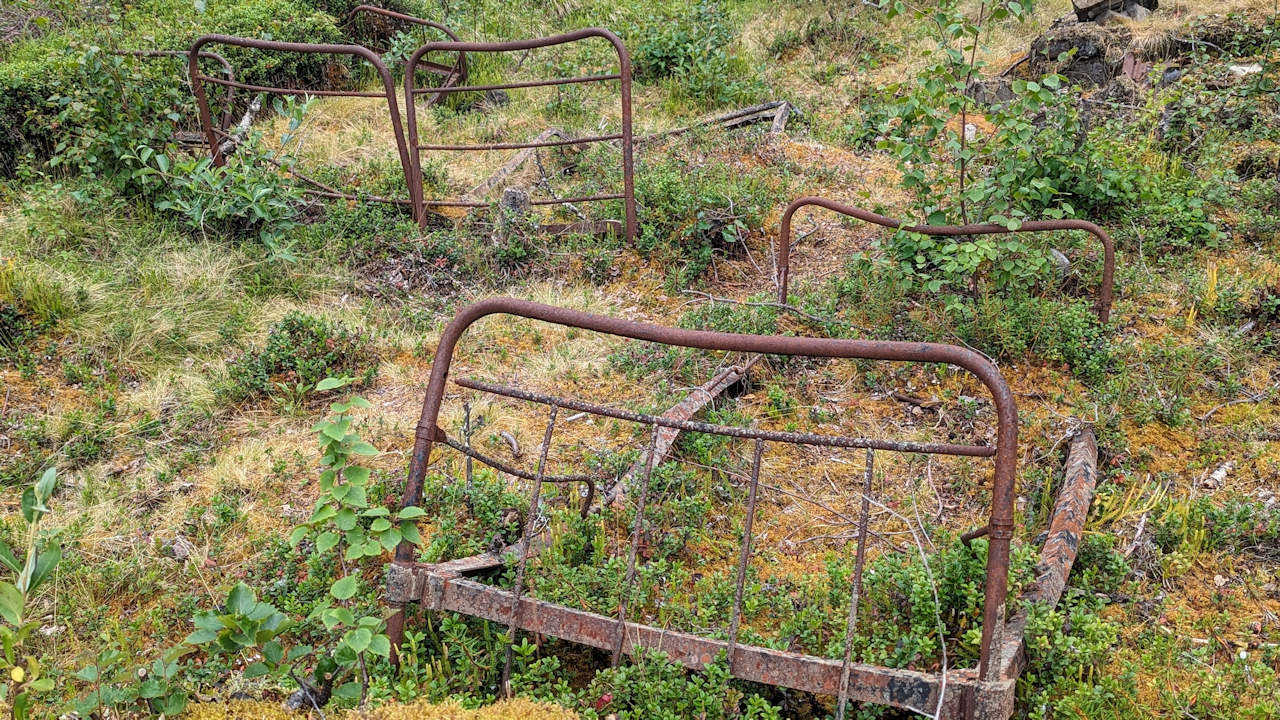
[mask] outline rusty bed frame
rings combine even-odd
[[[285,42],[216,34],[199,36],[187,51],[189,83],[196,101],[200,126],[213,163],[220,166],[227,162],[221,147],[222,142],[231,139],[226,122],[214,124],[205,83],[251,92],[282,96],[322,96],[382,98],[386,100],[389,119],[409,197],[397,198],[345,193],[293,168],[284,169],[311,187],[306,192],[316,196],[405,206],[416,210],[411,181],[411,165],[398,98],[398,90],[391,71],[376,50],[364,45]],[[221,78],[203,73],[196,58],[209,52],[203,48],[218,45],[273,52],[318,55],[348,56],[362,60],[373,68],[381,86],[380,92],[346,89],[306,89],[248,84],[231,77]],[[456,33],[440,23],[367,5],[361,5],[352,9],[343,22],[343,27],[352,27],[362,19],[370,19],[385,23],[397,23],[436,30],[453,40],[457,39]],[[466,57],[460,53],[453,66],[427,65],[425,69],[441,77],[441,86],[448,87],[466,80]]]
[[[623,221],[585,222],[545,226],[552,232],[620,232],[629,243],[636,235],[630,58],[623,42],[605,28],[587,28],[559,35],[504,42],[464,42],[443,24],[363,4],[350,11],[342,26],[354,29],[362,22],[395,23],[434,29],[449,39],[420,45],[404,64],[403,117],[394,76],[379,54],[387,49],[370,44],[331,44],[284,42],[215,34],[201,35],[187,51],[172,51],[187,56],[189,83],[197,105],[200,129],[215,165],[227,162],[220,144],[231,139],[229,114],[214,122],[205,83],[242,91],[274,95],[384,98],[403,175],[407,198],[345,193],[291,167],[286,170],[309,186],[307,193],[322,197],[391,204],[407,207],[421,227],[426,228],[433,208],[446,207],[486,208],[491,204],[476,198],[426,199],[423,180],[422,151],[453,151],[534,150],[546,147],[583,146],[594,143],[615,142],[621,147],[622,191],[575,197],[532,200],[531,206],[550,206],[616,200],[623,201]],[[622,123],[619,133],[595,136],[571,137],[563,133],[544,134],[529,142],[453,145],[421,142],[417,112],[451,93],[533,88],[618,81]],[[204,49],[209,46],[227,46],[272,52],[349,56],[362,60],[374,68],[381,90],[315,89],[254,85],[238,81],[222,56]],[[468,53],[516,53],[593,39],[602,38],[611,44],[618,57],[618,72],[481,85],[466,85]],[[228,77],[218,77],[202,72],[196,57],[216,57],[222,61]],[[428,57],[431,53],[452,53],[455,57],[451,64],[435,62]],[[439,80],[425,87],[417,86],[420,70]]]
[[[428,610],[455,612],[507,625],[508,646],[502,685],[506,692],[516,631],[523,630],[612,652],[613,663],[644,648],[657,649],[687,667],[700,670],[724,652],[733,677],[837,698],[837,717],[843,717],[848,701],[894,706],[943,718],[1008,718],[1013,711],[1014,687],[1023,665],[1022,642],[1030,603],[1057,603],[1074,559],[1096,479],[1096,446],[1091,429],[1081,429],[1072,443],[1067,467],[1033,585],[1021,598],[1020,610],[1009,618],[1006,606],[1016,480],[1018,416],[1014,398],[997,367],[979,352],[956,346],[931,343],[750,335],[669,328],[508,298],[492,298],[461,308],[441,336],[422,408],[401,507],[418,505],[433,445],[439,443],[531,483],[530,506],[519,543],[503,550],[436,564],[416,562],[416,546],[402,542],[388,571],[386,599],[397,611],[388,622],[388,632],[397,648],[403,636],[406,606],[415,603]],[[990,391],[998,420],[995,446],[910,442],[763,430],[692,421],[688,406],[659,417],[472,379],[454,379],[457,387],[548,406],[549,412],[536,471],[513,469],[452,438],[437,424],[457,343],[473,323],[489,315],[505,315],[664,345],[736,353],[781,355],[947,364],[973,374]],[[966,536],[989,535],[978,668],[931,673],[876,666],[856,661],[849,640],[855,627],[865,552],[873,452],[885,451],[993,458],[992,505],[986,526]],[[867,456],[856,558],[843,661],[738,643],[744,578],[751,555],[752,524],[759,489],[761,460],[767,442],[865,449]],[[682,429],[755,441],[736,579],[735,602],[727,641],[650,626],[628,619],[626,600],[635,581],[637,548],[651,471],[661,460],[659,434]],[[526,564],[541,544],[535,527],[544,483],[587,483],[583,513],[590,507],[599,475],[548,475],[547,459],[560,409],[634,422],[648,428],[648,450],[629,474],[637,509],[619,610],[613,618],[525,596]],[[502,567],[514,555],[514,587],[507,591],[464,576]],[[724,371],[693,395],[724,383]]]
[[[1095,301],[1095,311],[1100,322],[1106,324],[1109,320],[1113,299],[1115,262],[1114,243],[1106,231],[1092,222],[1070,219],[1032,220],[1023,222],[1015,229],[996,224],[978,223],[963,225],[911,225],[905,221],[892,218],[864,209],[817,196],[803,196],[793,201],[784,211],[775,253],[776,279],[779,303],[786,304],[788,299],[790,260],[792,248],[792,227],[794,214],[804,207],[819,207],[872,224],[892,229],[932,236],[956,237],[961,236],[1050,232],[1074,230],[1087,232],[1096,237],[1102,247],[1103,259],[1102,275]]]
[[[615,142],[620,144],[623,186],[621,191],[576,197],[531,200],[533,206],[569,205],[579,203],[621,200],[624,206],[623,235],[628,244],[636,235],[631,87],[631,61],[625,45],[613,32],[603,28],[593,27],[541,38],[499,42],[432,42],[419,47],[408,59],[404,76],[404,101],[408,111],[408,138],[412,169],[410,192],[416,198],[415,214],[421,226],[426,227],[429,207],[485,208],[490,204],[477,199],[456,198],[427,200],[424,196],[422,151],[468,152],[502,150],[536,151],[540,148],[560,147]],[[420,137],[416,109],[420,97],[435,98],[447,93],[476,92],[610,82],[618,82],[621,113],[621,127],[618,133],[578,137],[543,134],[529,141],[476,144],[448,144],[423,142]],[[517,53],[594,39],[604,39],[613,47],[618,59],[618,72],[612,73],[558,77],[480,85],[455,84],[451,86],[417,87],[417,69],[427,62],[431,53],[456,53],[460,57],[467,53]],[[559,232],[598,231],[604,228],[581,224],[558,228]]]

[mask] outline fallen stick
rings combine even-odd
[[[219,146],[219,153],[225,155],[230,153],[240,144],[252,123],[255,116],[262,108],[262,95],[258,94],[252,101],[239,121]]]
[[[778,100],[751,106],[702,120],[687,126],[635,138],[634,142],[638,144],[653,141],[686,133],[699,128],[714,125],[720,125],[725,129],[734,129],[762,122],[771,122],[771,131],[776,132],[784,129],[787,121],[792,112],[799,114],[788,101]]]
[[[466,193],[462,199],[469,201],[477,201],[482,198],[527,162],[536,152],[538,148],[524,148],[513,156],[491,176]],[[560,128],[549,127],[532,140],[532,142],[543,142],[554,136],[562,135]]]

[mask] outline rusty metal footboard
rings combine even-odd
[[[531,39],[500,42],[431,42],[417,49],[407,61],[404,92],[412,169],[410,192],[415,202],[414,211],[420,225],[426,227],[428,210],[435,207],[483,208],[490,204],[478,199],[461,198],[445,199],[426,199],[423,183],[422,151],[440,151],[455,152],[505,150],[535,151],[547,147],[579,146],[595,143],[616,142],[620,144],[623,186],[620,192],[608,192],[578,197],[538,199],[530,203],[536,206],[551,206],[578,203],[621,200],[624,208],[623,235],[629,245],[636,235],[636,212],[634,185],[631,86],[631,61],[625,45],[613,32],[603,28],[586,28],[563,34]],[[477,92],[610,82],[619,83],[621,126],[618,133],[568,138],[561,133],[545,133],[529,141],[473,144],[448,144],[421,141],[416,110],[422,97],[434,98],[446,93]],[[465,53],[515,53],[585,41],[594,38],[609,42],[617,55],[618,72],[474,85],[441,83],[434,87],[418,87],[418,68],[440,67],[428,59],[434,53],[456,53],[460,58]]]
[[[776,256],[778,296],[778,302],[786,304],[788,295],[789,273],[793,215],[806,205],[820,207],[882,227],[933,236],[961,236],[1043,232],[1067,230],[1079,230],[1089,232],[1097,238],[1103,248],[1103,270],[1095,305],[1097,316],[1102,323],[1108,322],[1112,304],[1115,262],[1113,241],[1105,230],[1091,222],[1073,219],[1024,221],[1015,231],[998,224],[980,223],[957,226],[910,225],[905,221],[887,217],[867,210],[820,197],[804,196],[793,201],[786,209],[782,217]]]
[[[472,324],[487,315],[504,314],[648,342],[714,351],[949,364],[972,373],[991,392],[997,421],[995,446],[912,442],[764,430],[639,413],[494,383],[457,378],[458,387],[547,406],[549,412],[536,473],[494,464],[496,469],[533,481],[530,509],[519,543],[500,551],[437,564],[416,562],[416,548],[407,542],[399,546],[388,572],[387,601],[399,610],[388,624],[394,645],[403,638],[405,604],[417,603],[429,610],[455,612],[507,625],[509,642],[519,630],[557,638],[612,652],[614,661],[643,649],[659,650],[688,668],[702,669],[724,652],[732,677],[839,698],[837,717],[843,717],[847,701],[888,705],[944,718],[1008,718],[1013,712],[1015,683],[1023,665],[1021,650],[1030,603],[1057,603],[1073,562],[1096,478],[1096,444],[1089,428],[1076,436],[1034,584],[1020,597],[1018,609],[1006,623],[1006,600],[1016,465],[1017,412],[1011,393],[994,364],[973,350],[941,344],[749,335],[677,329],[602,316],[507,298],[494,298],[462,308],[444,331],[434,360],[401,505],[418,505],[432,446],[438,442],[468,453],[437,425],[457,341]],[[876,450],[993,458],[992,505],[986,531],[989,537],[984,596],[982,641],[977,668],[922,672],[870,665],[850,656],[863,565],[873,454]],[[866,449],[867,471],[844,661],[739,643],[743,579],[749,561],[758,488],[772,488],[759,480],[765,443]],[[686,430],[740,438],[755,443],[732,620],[726,640],[652,626],[629,619],[626,598],[635,579],[636,547],[660,432]],[[607,616],[526,596],[525,564],[541,545],[535,525],[543,482],[596,482],[602,477],[548,475],[547,458],[561,409],[632,422],[649,429],[648,450],[632,473],[638,508],[618,614]],[[500,566],[514,552],[516,567],[514,584],[510,591],[468,579],[464,575]],[[738,368],[729,368],[707,384],[715,387]],[[510,656],[502,669],[504,690],[510,669]]]
[[[293,168],[287,169],[293,176],[311,187],[307,192],[317,196],[401,205],[416,208],[412,182],[412,164],[398,98],[399,92],[391,71],[379,54],[385,50],[358,44],[330,44],[286,42],[213,34],[198,37],[188,51],[188,78],[197,104],[200,127],[214,163],[220,165],[226,163],[221,143],[230,139],[228,118],[214,124],[210,109],[205,83],[225,87],[229,93],[237,90],[274,95],[381,98],[386,101],[389,121],[406,186],[407,198],[394,198],[346,193],[323,183]],[[380,89],[375,91],[335,88],[304,89],[289,87],[253,85],[236,80],[229,64],[219,55],[202,50],[211,44],[271,52],[354,57],[373,67]],[[456,41],[456,33],[439,23],[367,5],[360,5],[351,10],[344,20],[344,28],[353,29],[362,21],[374,20],[389,25],[430,29]],[[441,87],[451,87],[466,79],[466,57],[460,52],[452,65],[429,64],[422,69],[439,77]],[[227,77],[221,78],[201,72],[196,57],[213,57],[223,63]],[[436,100],[442,95],[436,94],[424,99],[424,105]]]

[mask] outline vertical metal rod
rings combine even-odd
[[[650,440],[646,457],[640,496],[637,502],[636,515],[633,525],[627,568],[620,597],[616,637],[611,660],[611,666],[616,668],[619,664],[625,637],[625,624],[629,598],[635,582],[638,546],[643,526],[644,512],[650,487],[651,476],[655,465],[657,441],[660,427],[654,423],[651,427]]]
[[[866,464],[859,520],[859,527],[850,605],[846,629],[845,647],[840,680],[836,720],[844,720],[846,711],[851,670],[853,640],[857,618],[864,567],[870,508],[870,494],[872,486],[874,463],[874,450],[867,448],[866,453]]]
[[[464,402],[463,406],[464,412],[464,424],[463,428],[465,445],[468,450],[471,450],[471,446],[472,428],[469,402]],[[468,497],[473,487],[473,462],[470,454],[467,454],[465,460],[465,480]]]
[[[532,533],[538,517],[540,496],[547,458],[558,411],[558,406],[552,405],[550,410],[531,498],[529,513],[523,528],[519,551],[517,568],[512,591],[512,603],[506,641],[506,646],[501,683],[502,691],[507,697],[511,696],[509,679],[516,631],[520,620],[521,598]]]
[[[760,470],[764,444],[762,439],[756,438],[754,445],[754,455],[750,481],[749,494],[740,555],[737,571],[734,608],[731,620],[727,653],[728,667],[731,675],[733,671],[737,640],[741,619],[741,612],[747,566],[750,558],[752,539],[752,529],[756,505]]]

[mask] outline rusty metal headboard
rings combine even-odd
[[[1113,241],[1103,229],[1091,222],[1073,219],[1024,221],[1018,229],[1011,230],[1005,226],[985,223],[956,226],[909,225],[904,221],[891,218],[860,208],[819,197],[805,196],[795,200],[786,209],[782,217],[778,246],[776,252],[778,299],[780,303],[787,303],[792,219],[796,211],[807,206],[817,206],[873,224],[892,229],[934,236],[959,236],[1043,232],[1067,230],[1081,230],[1093,234],[1103,246],[1103,271],[1095,306],[1099,320],[1104,323],[1108,321],[1112,303],[1115,261]]]
[[[574,399],[545,395],[514,387],[466,379],[454,380],[461,387],[546,405],[551,408],[536,472],[518,474],[532,481],[531,510],[515,552],[517,566],[512,592],[462,578],[463,574],[500,566],[504,559],[495,552],[433,565],[415,562],[416,550],[408,541],[398,546],[389,576],[387,601],[402,609],[388,622],[393,644],[403,638],[404,604],[418,602],[428,609],[453,611],[507,624],[510,641],[518,628],[612,651],[615,656],[655,647],[690,668],[704,668],[721,650],[728,653],[729,671],[736,678],[840,697],[841,708],[849,700],[911,708],[936,708],[949,718],[973,714],[1007,718],[1017,669],[1005,651],[1012,639],[1005,622],[1016,475],[1018,416],[1012,393],[995,365],[977,352],[957,346],[929,343],[751,335],[678,329],[598,315],[509,298],[493,298],[462,308],[444,331],[436,353],[417,430],[401,507],[418,505],[433,443],[444,443],[487,463],[487,459],[448,437],[438,421],[456,345],[470,326],[487,315],[504,314],[637,340],[712,351],[947,364],[966,370],[982,382],[992,396],[997,419],[996,446],[908,442],[734,427],[624,411]],[[989,535],[979,667],[940,675],[851,662],[852,632],[847,635],[844,662],[737,643],[744,573],[751,551],[751,529],[763,447],[767,442],[868,449],[868,484],[873,450],[995,458],[991,510],[984,534]],[[628,621],[624,602],[616,618],[524,597],[524,577],[543,482],[590,482],[589,476],[547,476],[547,454],[560,408],[640,423],[650,427],[649,453],[640,476],[640,508],[646,500],[659,428],[676,428],[753,440],[755,444],[747,511],[737,575],[737,593],[728,642]],[[863,555],[861,534],[850,613],[856,613]],[[634,581],[637,531],[633,535],[626,583]],[[862,521],[865,530],[868,495],[864,493]],[[511,667],[508,653],[503,685]],[[1022,644],[1019,630],[1013,643]]]
[[[214,34],[199,36],[187,52],[190,83],[197,102],[201,127],[214,164],[221,165],[226,162],[220,144],[229,138],[227,124],[215,125],[212,120],[205,86],[206,82],[230,88],[273,95],[383,98],[387,101],[388,115],[409,197],[393,198],[345,193],[293,169],[291,174],[314,188],[306,191],[316,196],[395,204],[415,208],[412,178],[412,165],[398,101],[398,91],[392,73],[376,51],[362,45],[283,42]],[[203,73],[195,59],[199,55],[209,55],[201,49],[208,45],[221,45],[273,52],[349,56],[361,59],[374,68],[381,88],[378,92],[348,89],[305,89],[255,85],[237,81],[234,77],[220,78]],[[358,6],[348,16],[348,20],[365,15],[436,29],[453,39],[457,35],[444,26],[427,20],[368,6]],[[465,58],[461,54],[453,66],[432,65],[424,69],[442,78],[441,85],[448,88],[466,76]],[[427,102],[437,100],[440,95],[432,95]]]
[[[568,33],[540,38],[501,42],[431,42],[417,49],[408,61],[405,76],[405,103],[407,110],[409,143],[411,147],[412,178],[409,191],[415,202],[415,214],[422,226],[426,227],[428,207],[487,207],[488,203],[475,199],[450,199],[428,200],[423,196],[422,151],[468,151],[523,150],[620,141],[623,181],[622,193],[607,193],[578,197],[532,200],[531,205],[543,206],[614,200],[622,200],[624,204],[624,238],[629,244],[636,234],[636,213],[633,182],[633,153],[630,58],[625,45],[615,34],[605,28],[586,28]],[[602,83],[618,81],[620,86],[621,126],[619,133],[605,135],[552,139],[545,134],[528,142],[465,144],[425,143],[421,142],[415,109],[421,96],[432,98],[448,93],[517,89],[587,83]],[[586,40],[600,37],[611,43],[618,57],[618,73],[549,78],[483,85],[443,84],[433,87],[417,88],[417,70],[420,66],[437,67],[437,63],[427,63],[428,54],[439,52],[468,53],[506,53],[527,51]]]

